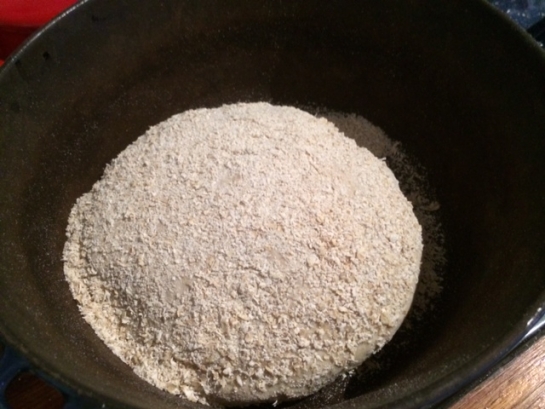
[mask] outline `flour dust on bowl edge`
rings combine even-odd
[[[361,383],[353,381],[330,401],[321,399],[298,402],[301,407],[417,407],[438,402],[492,366],[521,340],[544,302],[545,276],[545,221],[541,211],[544,205],[545,172],[542,167],[545,150],[545,57],[536,44],[484,2],[470,0],[430,7],[430,3],[403,4],[393,1],[375,2],[276,1],[223,3],[165,1],[157,5],[91,0],[82,2],[48,26],[18,51],[0,71],[0,261],[0,331],[5,341],[51,377],[79,392],[111,407],[168,408],[192,406],[141,381],[107,349],[82,320],[63,277],[61,256],[68,214],[73,203],[97,181],[107,163],[150,126],[187,109],[238,102],[267,101],[279,105],[308,106],[363,115],[404,146],[428,171],[429,181],[436,191],[448,246],[448,263],[442,295],[432,320],[424,323],[409,351],[383,359],[391,363],[384,372]]]

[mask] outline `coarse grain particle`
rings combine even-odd
[[[187,111],[154,126],[108,165],[101,180],[77,201],[70,215],[64,252],[64,272],[83,315],[103,341],[142,378],[160,388],[194,401],[233,404],[280,400],[311,394],[338,376],[352,369],[391,339],[409,309],[417,283],[422,252],[422,232],[409,201],[402,195],[395,177],[385,163],[341,133],[330,121],[291,107],[273,106],[263,102]]]

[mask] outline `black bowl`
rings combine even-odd
[[[111,407],[156,408],[195,406],[148,386],[106,348],[80,316],[63,277],[61,256],[68,214],[76,198],[88,190],[100,176],[106,163],[150,126],[182,110],[242,101],[267,101],[277,104],[320,107],[363,115],[397,139],[426,167],[442,207],[441,216],[447,237],[448,261],[443,296],[438,302],[435,319],[416,331],[411,346],[383,356],[392,364],[368,382],[353,381],[332,400],[311,398],[296,405],[352,407],[419,407],[437,402],[491,367],[523,339],[532,323],[540,317],[545,298],[545,53],[522,32],[482,1],[377,1],[265,0],[260,1],[168,0],[153,2],[91,0],[82,2],[49,25],[14,55],[0,72],[0,331],[5,341],[54,379]]]

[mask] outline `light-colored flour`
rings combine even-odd
[[[405,152],[401,143],[391,140],[381,129],[362,117],[354,114],[329,112],[320,114],[331,122],[343,133],[356,141],[358,145],[366,148],[378,158],[386,161],[398,180],[401,190],[413,206],[413,210],[422,228],[424,246],[418,286],[413,300],[412,313],[408,318],[407,326],[411,325],[412,321],[424,319],[429,316],[434,307],[434,303],[442,291],[442,274],[446,266],[445,238],[439,218],[438,212],[440,205],[436,199],[427,179],[427,172],[417,161]]]
[[[332,123],[294,108],[257,103],[187,111],[155,126],[126,149],[106,168],[103,178],[77,201],[70,215],[64,252],[65,274],[83,315],[103,341],[141,377],[165,390],[199,402],[241,403],[280,399],[310,394],[361,362],[391,339],[410,307],[419,275],[422,250],[422,232],[409,201],[402,194],[394,175],[383,162],[339,132]],[[381,132],[360,122],[368,131]],[[392,149],[392,144],[385,143],[383,149]]]

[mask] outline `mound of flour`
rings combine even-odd
[[[112,351],[133,368],[137,374],[154,385],[193,401],[233,404],[275,400],[308,395],[358,365],[392,338],[410,308],[419,274],[422,252],[422,232],[411,205],[400,190],[396,179],[385,163],[344,135],[331,122],[294,108],[255,103],[186,111],[154,126],[108,165],[101,180],[75,204],[70,215],[64,252],[64,272],[84,317]]]

